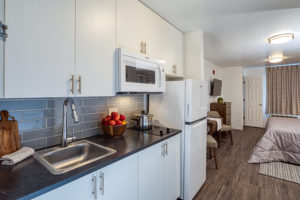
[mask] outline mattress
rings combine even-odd
[[[300,165],[300,119],[288,118],[272,117],[268,119],[265,133],[262,137],[258,142],[248,160],[248,163],[260,163],[278,161],[286,162]]]

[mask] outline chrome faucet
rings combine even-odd
[[[62,133],[62,142],[61,144],[62,148],[66,147],[68,146],[67,139],[67,109],[69,102],[71,107],[72,112],[72,116],[75,124],[79,122],[78,115],[76,111],[76,108],[74,102],[72,98],[69,97],[65,99],[63,105],[63,114]]]

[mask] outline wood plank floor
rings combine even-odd
[[[207,159],[207,180],[193,200],[300,200],[300,185],[263,175],[258,174],[259,164],[248,164],[247,160],[254,147],[263,134],[265,130],[260,128],[244,127],[244,131],[233,131],[233,137],[234,145],[231,146],[229,137],[223,139],[221,146],[222,147],[217,150],[219,169],[215,170],[214,159]]]

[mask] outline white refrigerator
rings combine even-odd
[[[154,115],[154,124],[162,125],[167,127],[180,129],[182,130],[181,145],[181,194],[180,198],[186,200],[192,200],[206,180],[206,150],[207,128],[207,123],[208,87],[207,82],[198,80],[186,79],[188,80],[176,81],[168,81],[166,85],[166,92],[162,94],[151,94],[149,103],[150,113]]]

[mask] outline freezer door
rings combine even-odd
[[[184,150],[185,148],[184,169],[184,200],[192,200],[202,186],[206,179],[206,152],[207,130],[207,119],[194,123],[191,125],[185,125],[185,145]]]
[[[186,80],[186,112],[185,121],[188,122],[193,122],[197,120],[201,119],[207,116],[207,111],[208,91],[208,85],[206,81],[202,81],[190,79]]]

